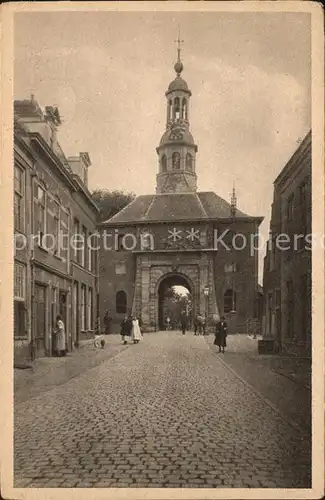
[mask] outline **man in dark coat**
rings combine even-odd
[[[121,323],[120,328],[121,326],[120,332],[122,339],[123,344],[127,344],[127,342],[126,337],[130,337],[131,336],[132,328],[132,321],[130,317],[126,316],[125,317],[124,319]]]
[[[216,324],[216,329],[214,345],[218,345],[219,349],[219,352],[223,352],[224,354],[224,348],[226,347],[227,327],[224,316],[222,316],[220,321]]]
[[[181,312],[181,316],[180,320],[182,333],[184,335],[186,331],[187,325],[187,319],[186,312],[184,310]]]

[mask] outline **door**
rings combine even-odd
[[[46,352],[45,340],[46,332],[46,287],[42,285],[35,284],[35,347],[35,353],[36,357],[41,357],[45,356]]]
[[[66,348],[71,351],[71,346],[67,346],[67,292],[60,290],[59,295],[59,313],[63,322],[65,327],[66,339]]]
[[[73,287],[73,294],[72,298],[73,304],[73,314],[72,323],[73,341],[76,348],[79,344],[79,330],[78,332],[79,324],[79,317],[78,312],[79,308],[78,299],[78,282],[74,282]]]

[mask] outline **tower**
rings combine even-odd
[[[174,66],[176,77],[170,84],[166,93],[167,108],[166,129],[162,136],[159,146],[156,149],[159,160],[156,189],[156,194],[173,193],[181,193],[196,192],[197,187],[196,164],[196,154],[198,149],[189,128],[189,102],[191,93],[186,82],[181,76],[183,69],[183,65],[180,54],[181,50],[179,45],[183,42],[178,37],[177,44],[177,61]]]

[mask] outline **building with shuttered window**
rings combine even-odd
[[[274,349],[301,356],[311,356],[311,246],[309,238],[311,234],[311,167],[312,149],[311,132],[309,132],[287,163],[274,182],[274,194],[270,226],[270,233],[271,237],[264,263],[264,278],[265,315],[264,336],[269,342],[274,344]],[[281,235],[286,235],[288,239],[287,243],[283,240],[284,244],[277,244],[277,238]]]
[[[94,334],[97,312],[98,278],[95,236],[98,210],[88,189],[88,169],[91,164],[88,152],[66,158],[57,139],[57,132],[61,122],[58,109],[51,107],[41,108],[32,96],[31,100],[15,101],[14,106],[15,119],[14,126],[14,228],[15,236],[14,285],[14,332],[15,362],[54,354],[54,336],[56,315],[60,313],[66,326],[66,348],[70,351],[83,340]]]

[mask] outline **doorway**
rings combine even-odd
[[[67,292],[63,290],[59,290],[59,313],[64,324],[65,328],[66,336],[65,334],[66,340],[66,348],[71,351],[71,347],[67,342]]]
[[[165,277],[161,282],[158,289],[158,325],[160,330],[175,330],[179,329],[179,323],[182,311],[186,312],[188,327],[192,324],[193,311],[194,309],[193,304],[192,289],[188,280],[181,275],[173,274]]]
[[[35,299],[34,304],[35,314],[34,319],[35,317],[35,353],[36,357],[44,357],[46,354],[46,345],[45,341],[46,333],[46,286],[38,284],[35,284]]]

